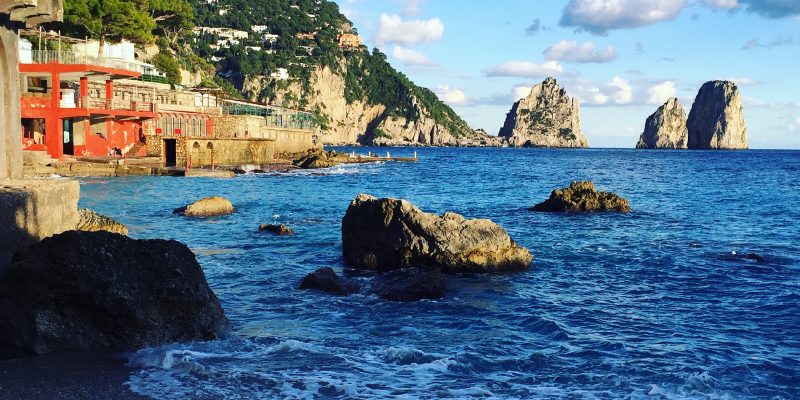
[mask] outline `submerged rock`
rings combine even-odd
[[[364,194],[360,194],[350,203],[342,222],[343,255],[346,263],[356,268],[384,271],[406,268],[440,269],[447,273],[472,272],[498,272],[519,271],[528,268],[533,258],[528,250],[516,244],[504,229],[492,221],[484,219],[465,220],[463,216],[448,212],[441,216],[423,212],[406,200],[380,199]]]
[[[79,214],[79,221],[75,229],[79,231],[85,231],[89,232],[104,231],[126,235],[128,234],[128,230],[126,226],[106,216],[97,213],[91,210],[82,208],[78,210]]]
[[[0,358],[52,353],[79,352],[106,353],[125,351],[172,342],[216,339],[228,329],[228,321],[218,300],[207,284],[203,271],[188,247],[176,241],[158,240],[135,240],[115,233],[69,231],[46,239],[15,254],[13,261],[0,280]]]
[[[576,98],[570,98],[564,89],[558,86],[557,81],[553,78],[547,78],[541,83],[533,87],[530,93],[527,97],[516,102],[507,115],[499,136],[506,139],[511,147],[588,147],[588,142],[581,130],[580,121],[580,101]]]
[[[347,295],[356,293],[360,290],[360,286],[357,281],[345,278],[339,277],[331,267],[324,267],[313,272],[304,277],[300,284],[300,289],[311,290],[315,290],[338,295]]]
[[[392,271],[380,275],[373,280],[371,292],[377,295],[384,300],[409,302],[425,299],[438,299],[444,297],[446,285],[441,270],[437,268],[433,270],[427,271],[415,269],[404,269]]]
[[[612,192],[598,192],[592,181],[573,181],[568,188],[554,190],[548,199],[541,203],[537,204],[529,210],[533,211],[560,212],[586,212],[611,211],[628,212],[630,209],[628,201]]]
[[[199,217],[218,216],[231,214],[235,211],[232,203],[227,199],[217,196],[212,196],[201,199],[187,206],[178,208],[172,211],[176,214],[182,214],[188,217]]]
[[[699,91],[696,97],[687,121],[688,135],[688,148],[693,149],[748,149],[747,135],[741,98],[738,88],[734,82],[728,81],[712,81],[704,84]]]
[[[688,146],[688,132],[686,124],[686,114],[678,99],[673,97],[657,109],[658,110],[647,118],[644,131],[641,135],[636,147],[642,149],[686,149]]]
[[[259,227],[259,231],[272,233],[276,235],[291,235],[294,233],[292,229],[284,224],[261,224]]]

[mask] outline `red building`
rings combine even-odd
[[[135,155],[145,155],[144,134],[150,121],[158,117],[157,108],[150,95],[146,93],[115,96],[114,80],[136,78],[141,75],[124,63],[90,57],[80,57],[70,53],[42,51],[34,53],[33,62],[20,64],[21,86],[21,113],[24,150],[45,150],[52,158],[60,158],[65,155],[100,157],[126,154]]]

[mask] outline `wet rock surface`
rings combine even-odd
[[[104,231],[126,235],[128,234],[128,229],[125,225],[118,222],[109,217],[97,213],[88,209],[79,209],[79,220],[75,229],[79,231],[85,231],[89,232]]]
[[[295,232],[291,228],[283,224],[261,224],[258,231],[271,233],[280,236],[291,235]]]
[[[408,268],[434,269],[441,268],[443,273],[478,272],[508,272],[528,269],[533,257],[528,250],[516,244],[504,229],[494,222],[484,219],[466,220],[463,216],[450,212],[439,215],[423,212],[408,201],[388,198],[380,199],[360,193],[350,204],[342,221],[343,254],[346,263],[355,268],[384,271]]]
[[[546,200],[530,208],[531,211],[552,212],[597,212],[608,211],[627,212],[631,210],[628,201],[612,192],[603,192],[597,191],[592,181],[573,181],[569,187],[552,191],[550,197]]]
[[[0,278],[0,359],[48,353],[105,353],[125,351],[177,341],[208,340],[218,338],[228,330],[228,321],[216,296],[209,287],[203,272],[194,255],[186,246],[176,241],[158,240],[135,240],[122,235],[102,231],[96,232],[69,231],[46,239],[15,254],[11,264]]]
[[[324,267],[313,272],[304,277],[300,284],[300,289],[309,290],[315,290],[337,295],[346,295],[358,293],[361,287],[357,281],[350,279],[338,276],[332,268],[328,267]]]
[[[189,217],[200,217],[219,216],[232,214],[235,210],[233,204],[227,199],[217,196],[210,196],[197,201],[187,206],[178,208],[173,210],[173,214],[180,214]]]

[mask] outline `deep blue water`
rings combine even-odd
[[[161,399],[314,398],[703,398],[800,399],[800,151],[753,151],[731,152],[612,150],[469,149],[422,148],[416,164],[389,163],[336,167],[328,170],[268,175],[246,175],[227,180],[150,177],[82,180],[82,204],[126,223],[135,238],[174,238],[191,246],[233,325],[230,338],[213,342],[173,344],[132,354],[130,364],[141,369],[130,377],[132,390]],[[339,297],[296,289],[302,277],[321,266],[342,270],[340,222],[349,202],[360,192],[407,199],[428,212],[454,211],[469,217],[489,218],[505,227],[516,241],[532,250],[536,260],[527,272],[505,275],[450,276],[445,300],[397,303],[359,295]],[[629,199],[634,212],[627,214],[564,215],[527,212],[526,207],[546,198],[551,190],[579,179],[592,179],[601,190],[613,190]],[[226,195],[238,209],[233,216],[195,220],[171,215],[172,209],[208,195]],[[259,223],[282,222],[296,229],[295,236],[277,237],[256,232]],[[410,155],[414,149],[390,149],[396,155]],[[756,252],[764,262],[742,258]]]

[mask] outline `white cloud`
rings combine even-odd
[[[452,88],[448,85],[439,85],[435,92],[438,97],[443,101],[451,105],[465,105],[467,102],[466,96],[463,91],[455,88]]]
[[[728,10],[738,8],[739,6],[738,0],[705,0],[702,2],[712,8],[724,10]]]
[[[621,105],[630,104],[633,100],[633,88],[627,80],[619,77],[613,77],[612,82],[607,85],[607,91],[603,94],[609,95],[613,99],[614,103]]]
[[[572,27],[603,35],[609,30],[635,28],[653,24],[658,22],[671,20],[676,18],[687,4],[687,0],[570,0],[564,9],[559,23],[561,26]]]
[[[406,15],[415,15],[419,13],[419,7],[422,0],[400,0],[404,3],[404,7],[403,12]]]
[[[674,82],[670,81],[667,81],[651,86],[647,91],[648,100],[647,101],[648,104],[654,104],[659,105],[664,103],[670,98],[676,96],[677,90]]]
[[[740,86],[745,86],[752,85],[760,83],[759,82],[750,78],[742,77],[731,77],[733,78],[728,78],[727,80],[731,81]]]
[[[429,65],[432,63],[427,56],[419,52],[400,46],[394,46],[392,53],[392,57],[397,60],[407,65]]]
[[[536,64],[532,62],[522,61],[509,61],[481,71],[487,76],[494,77],[504,76],[511,77],[542,78],[556,76],[563,74],[563,67],[557,61],[548,61],[542,64]]]
[[[595,50],[595,45],[591,42],[587,42],[580,44],[574,41],[561,40],[545,50],[544,54],[547,60],[572,62],[581,63],[604,63],[609,62],[616,58],[616,54],[614,49],[611,45],[604,49],[599,49]]]
[[[514,100],[512,101],[517,101],[521,99],[525,98],[530,94],[532,90],[532,86],[528,85],[520,85],[512,88],[512,96]]]
[[[397,44],[411,44],[435,41],[441,39],[444,32],[444,26],[442,22],[439,18],[435,18],[428,20],[411,20],[405,21],[398,15],[392,15],[383,13],[380,18],[380,25],[372,40],[378,45],[382,45],[390,43]]]
[[[800,117],[796,117],[795,120],[796,124],[800,125]]]

